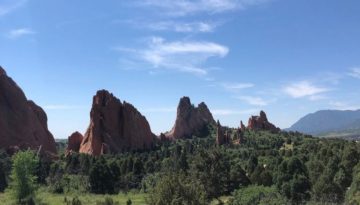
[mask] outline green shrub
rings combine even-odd
[[[207,204],[205,188],[199,183],[195,180],[192,180],[186,177],[186,175],[182,173],[170,173],[168,174],[164,174],[160,180],[157,183],[154,188],[150,191],[149,196],[146,200],[148,205],[170,205],[168,204],[176,205],[180,205],[184,204],[189,205],[203,205]]]
[[[36,168],[38,165],[39,160],[35,153],[31,151],[21,151],[12,156],[13,166],[11,177],[12,181],[10,185],[10,192],[12,192],[13,196],[18,202],[22,202],[24,200],[32,198],[35,194],[35,191],[37,187],[35,181],[36,183],[36,175],[35,177]]]
[[[229,200],[229,205],[251,205],[256,204],[260,205],[260,204],[264,205],[287,204],[285,198],[281,196],[279,192],[277,191],[275,187],[255,186],[253,186],[255,185],[244,188],[238,190],[233,193],[233,198]]]

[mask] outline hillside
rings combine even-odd
[[[318,136],[330,136],[335,137],[355,136],[360,134],[360,110],[352,111],[348,110],[344,111],[338,110],[322,110],[314,113],[309,114],[303,117],[293,125],[285,130],[292,131],[298,131],[303,133],[310,134]]]

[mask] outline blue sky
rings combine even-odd
[[[146,116],[154,133],[164,132],[171,129],[176,115],[176,107],[181,96],[189,96],[194,104],[204,101],[213,113],[224,125],[235,127],[239,125],[240,120],[247,121],[249,116],[265,109],[270,120],[282,128],[288,127],[305,114],[322,109],[360,109],[360,34],[360,1],[354,0],[181,0],[121,0],[93,1],[77,0],[73,1],[47,0],[0,0],[0,63],[11,77],[22,87],[27,96],[45,109],[48,115],[49,128],[56,138],[65,138],[75,131],[85,132],[89,122],[89,113],[93,96],[98,89],[107,89],[119,98],[131,103]]]

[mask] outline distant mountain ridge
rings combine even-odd
[[[302,132],[307,134],[318,135],[325,135],[328,133],[341,133],[345,132],[355,134],[360,134],[360,110],[344,110],[346,111],[338,110],[321,110],[314,113],[309,114],[303,117],[292,126],[285,130],[292,131],[297,131]]]

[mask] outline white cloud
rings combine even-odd
[[[323,95],[311,95],[313,96],[309,96],[309,100],[314,101],[323,100],[329,98]]]
[[[31,35],[37,33],[31,29],[27,28],[21,28],[19,29],[15,29],[8,32],[7,37],[12,39],[16,39],[26,35]]]
[[[250,88],[254,87],[255,85],[251,83],[222,83],[221,86],[227,90],[232,91],[238,91],[243,89]]]
[[[312,97],[314,100],[314,96],[316,96],[319,94],[329,91],[329,89],[322,87],[317,86],[307,81],[299,81],[301,82],[293,83],[283,88],[283,91],[287,94],[294,98]]]
[[[225,115],[223,116],[230,115],[235,115],[250,114],[254,114],[258,112],[260,110],[258,109],[254,109],[242,110],[238,110],[222,109],[212,109],[211,111],[213,115]]]
[[[266,101],[260,97],[246,96],[239,96],[241,97],[236,97],[236,98],[246,102],[247,103],[251,105],[260,106],[264,106],[268,105],[269,102]]]
[[[349,71],[348,75],[353,77],[356,78],[360,79],[360,68],[358,67],[350,69],[350,73]]]
[[[228,48],[222,45],[211,42],[201,41],[180,41],[168,42],[161,38],[157,37],[153,37],[147,43],[147,48],[140,50],[140,49],[126,54],[132,54],[139,60],[151,65],[153,70],[165,69],[189,73],[197,75],[207,75],[207,69],[203,67],[203,66],[208,59],[212,57],[224,57],[228,54],[229,50]]]
[[[28,1],[26,0],[3,0],[1,1],[0,2],[0,16],[2,16],[12,12],[13,11],[22,6]]]
[[[144,26],[152,30],[159,31],[173,31],[181,33],[198,33],[213,32],[217,25],[213,23],[201,22],[193,22],[187,23],[172,21],[162,21],[160,22],[150,23]]]
[[[204,12],[209,13],[220,13],[237,9],[244,9],[250,6],[256,5],[270,1],[268,0],[180,0],[176,1],[172,0],[143,0],[138,3],[143,6],[149,6],[159,8],[165,11],[166,14],[174,16],[180,16]]]

